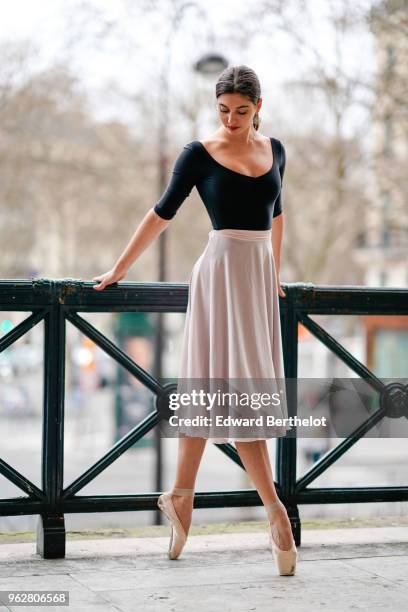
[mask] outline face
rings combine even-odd
[[[238,93],[221,94],[217,99],[217,108],[220,120],[228,133],[235,133],[242,132],[251,128],[253,124],[253,118],[257,111],[259,111],[262,105],[261,97],[256,105],[248,98]]]

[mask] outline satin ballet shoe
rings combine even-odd
[[[175,488],[170,491],[166,492],[159,496],[157,503],[157,505],[167,517],[171,525],[171,534],[168,552],[168,557],[173,560],[177,559],[182,551],[187,539],[187,535],[180,521],[173,504],[172,497],[174,495],[190,495],[194,496],[194,489]]]
[[[269,523],[269,537],[272,551],[279,575],[293,575],[295,574],[298,555],[295,543],[293,539],[292,540],[291,546],[288,550],[284,550],[278,547],[274,539],[272,532],[272,527]],[[278,501],[265,506],[268,516],[268,518],[280,507],[286,510],[284,505],[279,499]]]

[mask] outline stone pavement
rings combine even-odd
[[[59,589],[70,590],[70,607],[53,607],[49,610],[68,610],[72,612],[127,611],[224,611],[308,611],[317,609],[344,612],[350,610],[408,610],[408,532],[403,526],[377,528],[323,529],[303,529],[297,573],[294,577],[281,577],[276,574],[266,532],[207,535],[191,535],[179,559],[171,562],[167,557],[168,537],[67,540],[66,559],[45,560],[35,554],[35,543],[0,544],[0,590]],[[22,611],[22,607],[0,607],[0,610]],[[27,610],[43,611],[45,607],[31,606]]]

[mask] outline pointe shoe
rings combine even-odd
[[[170,559],[174,560],[178,558],[187,540],[187,536],[174,507],[172,499],[172,495],[194,495],[194,489],[174,488],[170,491],[166,492],[159,496],[157,505],[164,513],[170,522],[171,526],[171,535],[169,544],[168,555]]]
[[[294,540],[292,539],[291,547],[287,550],[280,549],[277,545],[273,537],[271,524],[269,527],[269,537],[272,551],[279,575],[293,575],[295,574],[298,555]],[[279,500],[278,501],[265,506],[268,516],[272,514],[280,507],[285,508],[284,504]]]

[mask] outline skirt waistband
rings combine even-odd
[[[223,229],[217,230],[213,229],[208,234],[210,238],[214,236],[221,235],[244,240],[257,241],[271,241],[272,229],[273,228],[265,230],[256,230],[234,229]]]

